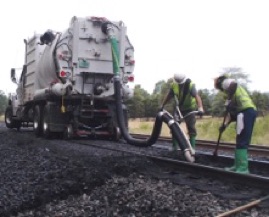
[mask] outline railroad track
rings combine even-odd
[[[249,155],[252,156],[264,157],[269,159],[269,144],[268,146],[264,145],[259,145],[251,144],[249,148]],[[216,146],[216,141],[210,140],[197,140],[196,147],[198,150],[205,151],[213,152]],[[220,142],[219,147],[219,149],[218,149],[220,153],[222,152],[233,153],[235,147],[235,143],[225,142]],[[158,141],[162,142],[166,142],[170,144],[172,143],[171,137],[159,137]],[[149,135],[141,134],[131,134],[134,138],[145,139],[149,137]]]
[[[255,156],[267,158],[269,162],[269,145],[259,145],[251,144],[249,148],[249,155],[251,156]],[[197,140],[196,142],[197,150],[212,152],[213,152],[216,146],[216,141],[210,140]],[[218,149],[219,153],[224,152],[231,153],[232,155],[235,147],[235,143],[225,142],[220,141],[220,144]],[[168,142],[166,143],[162,143],[162,145],[155,145],[153,146],[166,147],[170,147],[171,149],[171,144],[172,142],[171,137],[163,137],[163,136],[158,138],[159,143],[160,142]],[[134,138],[141,139],[145,139],[149,137],[149,135],[141,134],[129,134]],[[32,128],[23,128],[22,131],[27,132],[33,132]]]
[[[95,147],[93,148],[104,149],[111,151],[121,152],[125,155],[134,155],[148,158],[149,159],[159,165],[166,168],[168,172],[175,173],[182,173],[182,171],[190,173],[197,175],[202,175],[214,177],[221,180],[225,180],[240,184],[253,186],[261,188],[262,187],[268,190],[269,188],[269,179],[268,175],[269,167],[269,163],[265,161],[250,161],[250,170],[255,172],[251,174],[240,174],[232,172],[226,171],[223,168],[225,164],[227,165],[233,161],[233,158],[220,155],[216,160],[212,155],[201,152],[197,152],[196,163],[190,163],[185,161],[179,150],[177,153],[169,151],[162,151],[160,155],[159,152],[154,152],[155,147],[145,148],[140,148],[129,145],[123,142],[123,143],[110,142],[108,145],[107,141],[104,145],[102,141],[97,141],[93,142],[88,140],[72,140],[69,142]]]
[[[193,173],[193,174],[208,175],[224,180],[225,179],[232,181],[255,186],[265,186],[269,189],[269,179],[268,175],[269,167],[269,162],[262,160],[250,160],[249,163],[251,174],[246,175],[244,174],[239,174],[222,170],[226,166],[233,164],[233,156],[225,154],[219,154],[217,158],[212,155],[212,151],[215,147],[215,141],[197,140],[196,163],[190,163],[185,161],[180,150],[176,152],[171,152],[171,138],[167,137],[160,137],[157,144],[147,148],[140,148],[127,144],[124,141],[120,143],[111,141],[111,142],[103,144],[102,140],[87,140],[89,139],[81,140],[70,140],[71,143],[91,146],[97,148],[106,149],[112,151],[121,152],[124,154],[138,155],[142,157],[146,157],[156,163],[166,167],[172,172],[176,172],[183,171]],[[268,156],[269,147],[263,146],[255,146],[253,145],[250,150],[251,156],[254,152],[258,156]],[[221,142],[219,151],[233,151],[235,144],[231,143],[225,143]],[[135,134],[131,134],[135,138],[146,139],[149,135]],[[161,155],[154,154],[156,149],[161,149]]]

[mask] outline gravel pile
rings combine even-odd
[[[137,174],[134,174],[128,177],[114,177],[106,182],[101,188],[95,188],[90,195],[84,194],[78,197],[71,196],[66,200],[61,201],[57,203],[50,203],[37,211],[29,211],[23,214],[25,215],[19,214],[18,216],[54,216],[128,216],[132,217],[137,216],[161,216],[215,216],[216,213],[222,211],[222,206],[214,196],[207,192],[195,191],[185,185],[181,187],[176,187],[169,181],[153,180]]]
[[[133,156],[80,145],[76,145],[65,141],[45,140],[34,137],[32,133],[11,131],[0,127],[0,196],[0,217],[42,217],[79,216],[83,217],[94,216],[124,216],[128,217],[149,216],[179,216],[200,217],[213,216],[232,209],[262,195],[260,191],[241,186],[230,186],[220,182],[189,174],[173,174],[167,173],[146,159]],[[269,216],[268,204],[259,206],[245,211],[235,216],[254,216],[261,217]],[[234,198],[230,197],[226,192],[233,192]]]

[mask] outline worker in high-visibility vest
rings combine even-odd
[[[221,134],[226,128],[233,120],[236,121],[236,140],[235,159],[233,167],[225,168],[225,170],[232,171],[239,173],[249,173],[248,162],[248,148],[250,144],[252,136],[253,129],[257,114],[256,107],[248,93],[235,79],[230,78],[226,75],[222,75],[214,79],[214,84],[215,88],[225,93],[227,98],[225,105],[226,105],[228,113],[225,118],[224,122],[219,129]]]
[[[193,111],[199,111],[199,116],[203,115],[204,111],[202,101],[200,96],[199,95],[195,85],[192,81],[183,74],[174,74],[173,82],[171,84],[170,90],[164,99],[160,109],[162,109],[168,101],[174,97],[179,107],[179,109],[183,116]],[[195,124],[196,124],[196,118],[194,113],[184,119],[185,121],[189,136],[189,140],[191,145],[193,149],[195,149],[197,132]]]

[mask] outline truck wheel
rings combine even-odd
[[[113,134],[114,132],[113,139],[115,141],[119,141],[121,137],[121,133],[119,127],[114,127],[114,131]]]
[[[12,108],[13,107],[9,106],[6,108],[5,115],[5,123],[7,128],[14,128],[14,120],[12,118],[13,114],[12,116]]]
[[[33,125],[35,135],[37,136],[41,136],[42,134],[42,124],[43,120],[42,122],[43,116],[43,107],[38,105],[34,107],[34,127]]]
[[[68,124],[67,127],[66,127],[64,132],[63,133],[63,138],[66,140],[70,140],[74,137],[74,133],[73,126],[70,124]]]
[[[17,128],[17,130],[20,130],[22,124],[21,121],[15,120],[13,118],[12,112],[12,108],[13,107],[9,106],[6,108],[5,115],[5,123],[8,129],[9,128]]]
[[[46,105],[43,112],[43,125],[42,123],[43,130],[43,134],[44,138],[48,139],[51,138],[51,134],[52,134],[50,130],[50,120],[49,107],[50,106]]]

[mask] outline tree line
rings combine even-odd
[[[8,98],[4,92],[5,91],[0,90],[0,115],[3,115],[5,112],[5,110],[7,106],[8,102]]]
[[[168,92],[173,79],[171,78],[166,81],[162,80],[156,83],[152,94],[150,94],[140,85],[136,85],[134,88],[134,94],[133,98],[129,99],[125,102],[128,108],[130,118],[154,118],[158,112],[163,99]],[[225,68],[223,72],[231,77],[236,79],[240,84],[246,88],[250,95],[257,108],[259,115],[263,115],[269,112],[269,92],[264,93],[257,91],[252,91],[252,92],[248,90],[248,84],[250,81],[248,78],[248,74],[244,73],[241,68]],[[223,93],[219,91],[206,89],[202,89],[197,91],[202,99],[205,112],[205,115],[216,116],[222,116],[225,109],[224,105],[225,101],[225,98]],[[0,89],[0,115],[3,115],[7,106],[8,98],[6,94]],[[173,100],[172,100],[166,105],[165,109],[172,113],[175,106]]]
[[[162,101],[169,90],[172,81],[174,80],[171,78],[166,81],[162,80],[156,83],[152,94],[150,94],[144,89],[139,85],[134,86],[134,94],[133,98],[126,101],[127,106],[129,110],[129,118],[147,118],[156,117],[161,105]],[[269,92],[264,93],[257,91],[252,91],[252,92],[248,90],[248,84],[250,81],[246,73],[242,72],[241,68],[224,68],[224,73],[231,77],[236,79],[238,83],[246,88],[256,106],[259,115],[264,115],[269,112]],[[225,96],[222,92],[215,90],[204,89],[200,89],[198,92],[202,99],[205,112],[205,115],[214,116],[222,116],[225,109]],[[165,106],[165,109],[172,113],[175,107],[173,100],[171,100],[170,103]]]

